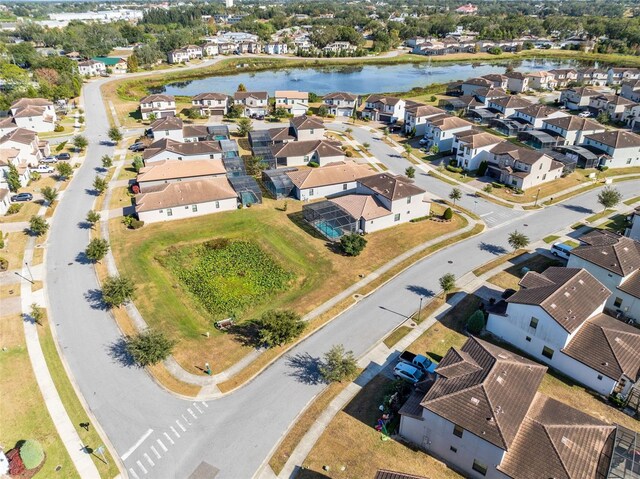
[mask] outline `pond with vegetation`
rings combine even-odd
[[[194,80],[170,83],[153,91],[157,93],[162,92],[173,95],[191,96],[204,92],[217,92],[232,94],[242,82],[249,91],[266,91],[273,95],[275,90],[295,90],[310,91],[320,95],[335,91],[346,91],[357,94],[392,92],[402,92],[432,84],[439,84],[476,77],[492,73],[503,73],[510,67],[518,71],[526,72],[574,67],[589,66],[572,60],[527,59],[510,61],[449,63],[427,62],[413,64],[341,66],[296,68],[212,76]]]

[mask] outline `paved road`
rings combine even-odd
[[[156,385],[144,370],[123,365],[118,346],[121,336],[110,315],[95,305],[95,292],[98,286],[92,267],[75,260],[89,241],[89,231],[79,227],[94,199],[89,192],[102,154],[112,154],[112,148],[100,144],[109,125],[101,101],[98,82],[85,86],[86,134],[90,142],[86,161],[67,190],[57,210],[49,238],[46,268],[51,317],[57,329],[60,343],[73,375],[89,405],[124,461],[130,478],[186,478],[204,461],[219,469],[218,479],[251,477],[298,413],[322,388],[310,374],[315,360],[334,344],[341,343],[360,356],[417,308],[420,296],[427,296],[438,290],[437,279],[447,271],[460,276],[505,250],[507,234],[517,227],[536,240],[580,219],[596,208],[595,191],[540,212],[524,213],[512,225],[495,226],[482,235],[440,252],[418,263],[293,349],[288,356],[280,359],[248,385],[227,397],[205,403],[177,399]],[[627,197],[638,193],[638,182],[626,182],[617,186]]]

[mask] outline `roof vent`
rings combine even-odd
[[[495,412],[499,414],[504,412],[501,406],[498,405],[495,410]]]
[[[603,366],[607,366],[610,364],[607,362],[602,362],[601,365]]]
[[[552,309],[556,309],[556,307],[557,307],[555,303],[552,303],[551,306]]]
[[[570,297],[570,293],[567,291],[565,291],[564,294],[565,297]]]
[[[578,279],[580,280],[578,281],[580,285],[584,285],[584,281],[582,279]]]
[[[499,358],[504,359],[508,359],[509,356],[507,354],[503,353],[499,353],[498,356]]]
[[[474,397],[473,396],[470,400],[473,404],[477,406],[479,403],[480,402],[479,399],[478,399]]]
[[[504,378],[500,376],[499,375],[496,379],[498,383],[502,385],[503,383],[504,385]]]

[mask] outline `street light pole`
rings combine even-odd
[[[33,284],[33,276],[30,270],[30,268],[28,262],[26,262],[24,263],[27,268],[27,269],[29,273],[30,278],[31,278]]]
[[[422,304],[424,297],[422,296],[420,296],[420,301],[419,306],[418,317],[417,322],[419,323],[421,320],[421,316]]]
[[[33,281],[26,277],[16,271],[17,272],[13,272],[17,275],[23,279],[28,281],[32,284],[34,284],[34,281]]]

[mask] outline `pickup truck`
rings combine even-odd
[[[408,351],[404,351],[399,357],[399,361],[407,364],[417,368],[424,372],[433,372],[438,365],[423,355],[417,355]]]

